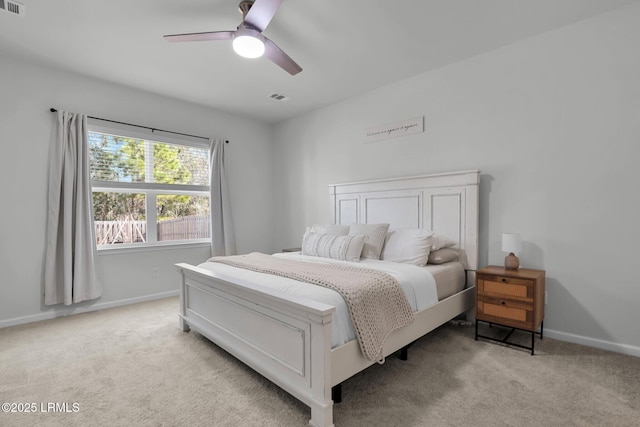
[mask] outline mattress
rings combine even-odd
[[[438,300],[440,301],[463,290],[465,288],[466,280],[466,273],[462,264],[456,261],[437,265],[428,265],[425,267],[434,277],[436,284]]]
[[[429,264],[424,267],[418,267],[410,266],[411,269],[415,268],[428,270],[426,271],[434,277],[437,294],[437,300],[440,301],[463,290],[466,285],[466,273],[463,266],[460,262],[454,261],[437,265],[433,264]],[[288,253],[280,253],[274,254],[275,256],[293,259],[300,259],[308,261],[312,261],[321,260],[322,262],[333,261],[322,258],[308,256],[304,256],[299,252],[290,252]],[[381,261],[364,259],[356,265],[373,268],[377,265],[383,265],[387,264],[395,266],[396,269],[406,265]],[[414,312],[427,308],[428,304],[412,305]],[[341,260],[336,263],[343,263]],[[396,277],[397,281],[400,278]]]
[[[379,270],[391,275],[397,280],[404,292],[414,312],[423,310],[435,304],[440,300],[464,288],[465,278],[464,268],[458,263],[450,263],[423,267],[383,261],[365,259],[358,263],[315,257],[305,256],[298,253],[279,253],[274,256],[305,261],[352,265]],[[221,279],[243,285],[257,285],[266,287],[270,289],[324,303],[336,307],[332,320],[332,348],[355,339],[355,332],[353,328],[347,306],[342,297],[336,291],[319,286],[311,285],[287,278],[242,269],[219,263],[205,262],[198,266],[208,270]]]

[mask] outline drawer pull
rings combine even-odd
[[[505,301],[501,301],[501,303],[502,305],[506,305]]]
[[[506,278],[501,278],[502,283],[503,282],[506,282]]]

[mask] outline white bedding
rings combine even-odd
[[[217,277],[244,285],[257,284],[279,291],[325,303],[337,307],[332,319],[332,347],[338,346],[355,339],[355,335],[347,307],[343,299],[337,292],[330,289],[299,282],[295,280],[233,267],[224,264],[209,262],[205,262],[198,266],[213,272]],[[296,253],[279,253],[274,256],[292,259],[297,259],[307,261],[351,265],[382,271],[392,276],[398,281],[415,313],[438,302],[438,296],[434,277],[426,268],[405,264],[366,259],[356,263],[325,258],[306,256]]]

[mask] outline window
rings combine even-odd
[[[210,234],[209,148],[201,143],[186,139],[164,136],[126,126],[115,128],[104,127],[91,121],[89,125],[88,137],[96,242],[99,248],[115,245],[140,246],[180,241],[209,241]]]

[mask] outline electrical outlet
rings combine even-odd
[[[152,268],[152,277],[154,278],[158,278],[159,274],[159,269],[157,268]]]

